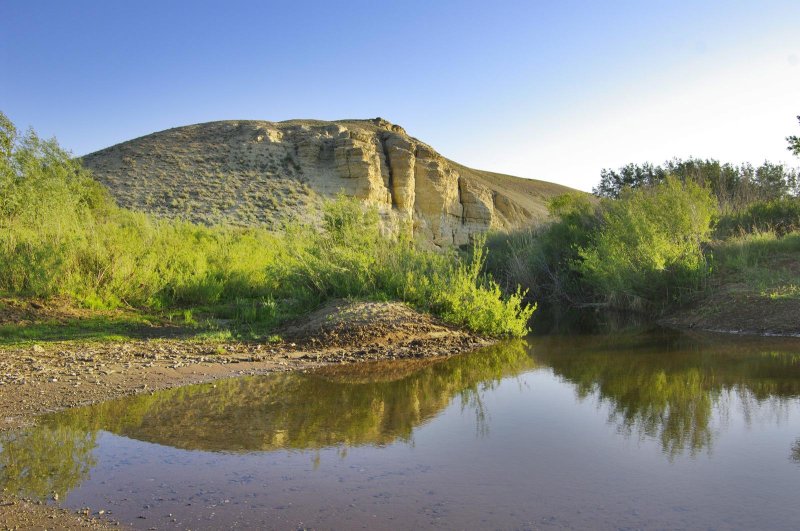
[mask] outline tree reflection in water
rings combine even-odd
[[[797,342],[779,340],[767,341],[760,338],[725,338],[703,335],[692,336],[668,331],[656,333],[540,339],[533,346],[536,362],[552,368],[555,374],[574,385],[579,399],[595,396],[609,408],[609,422],[616,424],[621,433],[659,440],[664,453],[671,458],[684,453],[694,455],[711,447],[714,436],[714,418],[724,422],[732,399],[737,398],[744,421],[750,425],[756,412],[779,419],[785,416],[791,401],[800,397],[800,355]]]
[[[75,427],[68,425],[44,425],[12,433],[3,433],[0,437],[2,448],[0,455],[0,484],[5,490],[26,498],[43,499],[62,497],[81,483],[95,463],[92,452],[95,447],[96,432]]]

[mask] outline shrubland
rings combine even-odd
[[[278,325],[282,320],[308,312],[329,298],[346,297],[401,301],[479,333],[496,336],[523,336],[534,307],[526,304],[519,290],[507,295],[483,268],[485,257],[482,241],[476,241],[470,253],[428,251],[406,237],[388,238],[382,233],[378,212],[344,196],[325,203],[321,226],[286,219],[281,231],[220,225],[207,227],[186,222],[158,219],[119,207],[82,166],[52,140],[42,140],[32,131],[20,136],[10,121],[0,114],[0,292],[12,297],[63,298],[88,308],[123,308],[152,312],[182,313],[188,323],[196,310],[215,319],[228,319],[262,333]]]
[[[491,264],[494,271],[510,282],[536,281],[538,287],[535,294],[552,303],[566,303],[579,306],[602,305],[635,310],[656,311],[683,298],[686,293],[698,289],[710,269],[702,248],[710,239],[712,222],[716,215],[714,203],[708,191],[693,183],[684,183],[671,178],[655,186],[625,191],[619,199],[594,201],[585,196],[567,196],[553,200],[549,206],[554,222],[526,234],[509,238],[497,237],[490,243],[496,259]]]
[[[488,240],[491,251],[488,268],[504,285],[527,287],[530,300],[560,307],[606,307],[657,315],[699,300],[726,284],[737,282],[757,294],[773,297],[796,297],[800,283],[797,268],[784,265],[800,263],[800,248],[796,245],[800,223],[800,193],[796,170],[767,162],[756,169],[748,165],[735,166],[711,160],[690,159],[686,161],[676,159],[661,166],[631,164],[615,171],[604,170],[594,196],[569,194],[549,201],[551,221],[541,227],[508,235],[494,235]]]

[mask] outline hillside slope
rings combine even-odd
[[[310,220],[318,215],[321,198],[343,193],[376,205],[391,227],[411,227],[415,233],[439,246],[468,244],[472,235],[492,229],[507,230],[540,222],[547,217],[546,199],[573,190],[556,184],[471,169],[444,158],[427,145],[407,135],[403,128],[379,118],[370,120],[344,120],[332,122],[305,120],[277,122],[255,121],[221,121],[175,128],[131,140],[85,156],[84,163],[123,206],[170,218],[185,218],[202,223],[228,222],[239,225],[263,224],[276,228],[288,215]]]

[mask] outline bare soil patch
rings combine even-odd
[[[736,286],[729,286],[724,290],[716,293],[691,308],[681,310],[659,322],[664,325],[679,328],[689,328],[710,331],[760,335],[791,336],[800,336],[800,299],[794,298],[772,299],[746,289],[736,289]]]

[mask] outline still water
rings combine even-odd
[[[483,529],[800,529],[800,341],[653,331],[607,335],[528,338],[442,361],[411,361],[335,367],[314,373],[243,378],[134,397],[52,415],[32,430],[2,435],[0,480],[4,488],[25,496],[59,500],[65,507],[102,509],[124,523],[139,528],[405,529],[410,528]]]

